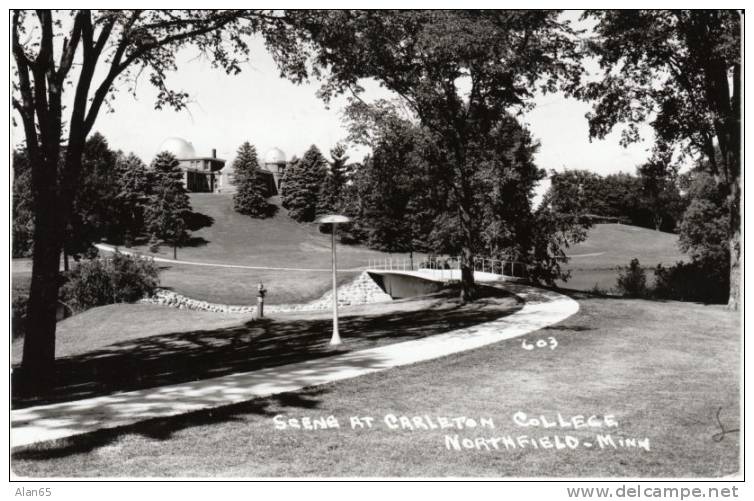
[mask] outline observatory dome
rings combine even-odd
[[[196,157],[195,149],[191,143],[181,138],[175,137],[171,137],[164,140],[157,152],[167,151],[173,154],[178,159],[187,159]]]
[[[284,152],[278,148],[272,148],[265,154],[264,161],[265,164],[278,164],[286,162],[286,158]]]

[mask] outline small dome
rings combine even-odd
[[[265,164],[277,164],[286,162],[286,158],[284,152],[278,148],[272,148],[265,154],[264,161]]]
[[[187,159],[196,157],[195,149],[191,143],[181,138],[175,137],[170,137],[163,142],[157,152],[167,151],[173,154],[178,159]]]

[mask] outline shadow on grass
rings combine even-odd
[[[179,248],[198,247],[205,246],[210,242],[202,237],[191,236],[185,239],[181,244]]]
[[[553,330],[562,331],[581,332],[585,331],[596,330],[594,328],[580,325],[569,326],[565,325],[556,325],[554,326],[548,326],[543,328],[542,330]]]
[[[43,393],[32,393],[30,381],[18,367],[12,372],[12,407],[16,409],[36,405],[76,400],[179,383],[183,383],[328,357],[339,354],[443,333],[496,319],[514,313],[522,304],[501,306],[495,299],[511,296],[500,289],[485,288],[484,297],[471,304],[461,305],[454,292],[440,293],[449,297],[437,302],[435,307],[417,311],[401,311],[388,314],[342,317],[339,325],[345,343],[335,351],[329,344],[332,321],[327,317],[315,320],[265,318],[229,328],[174,333],[131,340],[113,344],[98,350],[55,360],[55,385]]]
[[[184,218],[186,226],[189,231],[196,231],[206,227],[212,226],[215,222],[214,218],[201,213],[195,212],[189,212]]]
[[[93,432],[19,448],[12,455],[13,460],[45,460],[64,457],[76,454],[87,453],[115,442],[123,435],[136,434],[155,440],[169,440],[176,432],[197,426],[231,422],[243,422],[248,415],[271,417],[281,412],[270,412],[269,407],[291,407],[309,410],[319,408],[321,401],[318,397],[327,391],[321,387],[303,389],[296,392],[283,393],[260,399],[167,417],[149,419],[125,426],[97,430]]]

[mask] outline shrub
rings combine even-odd
[[[63,299],[74,311],[79,312],[95,306],[124,302],[133,302],[147,295],[152,294],[159,283],[158,276],[158,270],[152,259],[128,256],[116,252],[114,256],[108,259],[98,258],[82,261],[71,271],[66,274],[66,282],[61,290]]]
[[[726,267],[718,266],[716,262],[694,261],[689,263],[679,262],[674,266],[666,268],[659,264],[654,271],[655,279],[654,295],[659,298],[686,301],[697,301],[709,303],[726,303],[728,299],[729,277]]]
[[[617,280],[617,288],[619,293],[629,297],[644,297],[648,295],[648,291],[646,283],[646,273],[640,265],[639,260],[635,258],[630,261],[629,266],[620,273]]]

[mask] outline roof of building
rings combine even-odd
[[[179,137],[169,137],[163,141],[158,150],[158,154],[160,152],[167,151],[174,155],[178,159],[192,159],[196,157],[195,149],[191,143]]]
[[[193,157],[189,158],[185,158],[188,160],[205,160],[215,162],[220,162],[225,163],[226,161],[225,159],[214,157]]]
[[[272,148],[265,154],[264,161],[265,164],[277,164],[286,162],[286,158],[284,152],[278,148]]]

